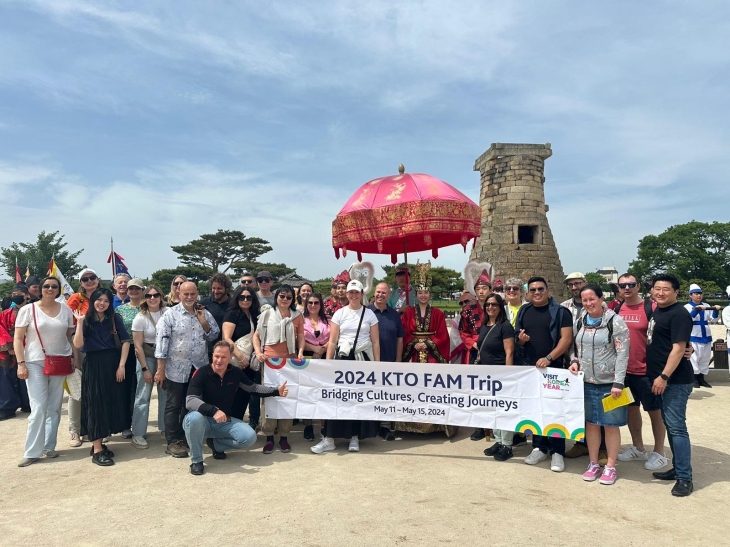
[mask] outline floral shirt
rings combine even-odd
[[[128,332],[132,332],[132,322],[133,320],[139,312],[140,308],[138,306],[134,306],[130,303],[126,303],[116,308],[115,312],[120,315]]]
[[[211,330],[206,334],[196,315],[188,312],[181,303],[170,308],[157,323],[156,334],[155,359],[166,359],[165,373],[167,379],[180,383],[189,382],[191,368],[198,369],[208,364],[208,353],[207,342],[215,340],[220,333],[220,329],[210,311],[204,310],[205,318]]]

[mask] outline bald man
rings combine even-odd
[[[172,307],[157,323],[155,353],[158,365],[154,380],[165,390],[167,397],[165,409],[165,434],[168,446],[166,452],[174,457],[181,458],[188,458],[188,448],[181,422],[185,415],[185,403],[190,377],[193,371],[209,364],[208,359],[207,342],[212,342],[218,337],[220,330],[212,314],[198,303],[198,289],[194,282],[185,282],[180,287],[180,303]]]

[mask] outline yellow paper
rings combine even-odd
[[[610,394],[603,398],[602,402],[603,406],[604,412],[609,412],[615,409],[629,404],[634,402],[634,398],[629,388],[625,387],[622,391],[622,395],[617,398],[615,398]]]

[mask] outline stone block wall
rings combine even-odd
[[[493,143],[489,149],[475,161],[474,171],[480,171],[481,179],[480,204],[482,211],[482,232],[469,259],[490,262],[494,267],[496,274],[504,281],[509,277],[518,276],[525,282],[533,275],[541,275],[547,279],[552,294],[558,299],[565,298],[564,273],[546,214],[548,210],[544,195],[544,161],[552,155],[551,145]],[[524,237],[521,243],[519,237],[521,233]]]

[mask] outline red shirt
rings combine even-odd
[[[646,368],[647,332],[649,322],[644,309],[644,302],[642,301],[635,305],[628,305],[624,302],[619,311],[619,315],[625,322],[629,328],[630,340],[630,347],[627,374],[646,376]]]

